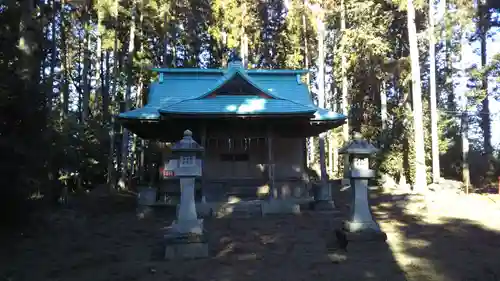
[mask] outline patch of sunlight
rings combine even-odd
[[[364,276],[367,278],[375,278],[375,276],[373,272],[369,271],[368,271],[364,273]]]
[[[261,196],[264,195],[269,194],[270,190],[270,189],[269,185],[265,184],[266,185],[259,186],[257,191],[257,195]]]
[[[247,254],[242,254],[238,255],[236,259],[240,261],[245,261],[258,260],[258,257],[256,253],[249,253]]]
[[[237,106],[235,105],[228,105],[226,108],[227,111],[234,112],[237,110]]]
[[[248,113],[252,112],[261,111],[265,109],[265,105],[267,101],[264,99],[248,99],[250,100],[246,100],[244,104],[240,105],[237,111],[239,113]]]
[[[36,193],[32,193],[29,197],[30,200],[38,200],[43,198],[45,196],[39,192],[34,192]]]
[[[330,253],[326,255],[331,262],[336,263],[343,262],[347,260],[347,256],[345,254],[335,253]]]
[[[265,170],[266,165],[264,164],[257,164],[256,167],[260,172],[264,172]]]
[[[428,247],[432,244],[429,241],[421,239],[409,239],[407,240],[406,241],[407,247],[419,248],[423,248]]]
[[[226,110],[230,112],[243,113],[249,113],[261,111],[265,109],[265,106],[267,102],[266,99],[246,99],[245,102],[238,106],[239,105],[230,105],[226,106]]]
[[[467,220],[471,222],[471,223],[475,223],[486,229],[497,232],[500,231],[500,212],[497,211],[485,210],[485,208],[468,208],[464,207],[460,208],[446,209],[434,210],[434,212],[429,212],[422,220],[426,223],[430,225],[439,225],[448,223],[450,219],[456,219]]]
[[[427,259],[410,256],[403,252],[393,253],[399,267],[404,271],[406,275],[415,276],[415,279],[422,280],[421,278],[416,278],[424,274],[430,276],[436,276],[437,273],[435,268],[431,261],[427,260]],[[442,278],[437,280],[443,280]],[[431,280],[436,280],[434,279],[428,279]]]
[[[334,112],[330,111],[326,112],[326,114],[322,114],[318,111],[314,113],[315,120],[316,119],[329,118],[333,118],[337,116],[338,115]]]
[[[218,252],[216,256],[218,257],[222,257],[225,256],[234,251],[235,246],[234,243],[229,243],[225,248]]]
[[[395,205],[391,202],[383,202],[385,203],[378,204],[376,207],[377,209],[380,208],[389,208],[394,206]]]
[[[232,204],[240,202],[241,200],[240,198],[233,196],[229,196],[228,201],[226,201],[230,204]]]

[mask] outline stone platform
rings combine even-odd
[[[199,217],[237,217],[241,218],[250,217],[260,217],[273,214],[297,214],[301,212],[301,205],[308,205],[309,200],[250,200],[252,201],[226,202],[217,202],[197,203],[196,207]]]

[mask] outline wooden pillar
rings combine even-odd
[[[200,142],[201,140],[201,146],[205,149],[203,153],[202,164],[202,169],[201,186],[202,200],[204,200],[206,193],[206,183],[205,178],[206,180],[205,173],[205,166],[207,151],[207,134],[206,125],[204,122],[202,125]]]
[[[158,168],[159,162],[158,164],[158,159],[154,158],[153,157],[153,152],[157,152],[158,151],[158,147],[159,145],[157,140],[150,140],[148,145],[150,161],[149,159],[149,166],[150,186],[153,186],[157,184],[156,177],[157,177],[159,172]]]
[[[273,155],[273,137],[272,133],[271,128],[267,128],[267,134],[268,154],[268,174],[270,190],[269,189],[271,199],[276,199],[277,193],[276,188],[275,190],[274,169],[275,171],[274,166],[273,160],[274,162]]]

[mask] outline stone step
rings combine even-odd
[[[236,203],[229,203],[223,204],[214,212],[216,217],[225,217],[246,218],[260,216],[262,215],[261,206],[261,202],[238,202]]]

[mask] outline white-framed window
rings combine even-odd
[[[195,165],[195,156],[181,156],[180,159],[180,167],[191,167]]]

